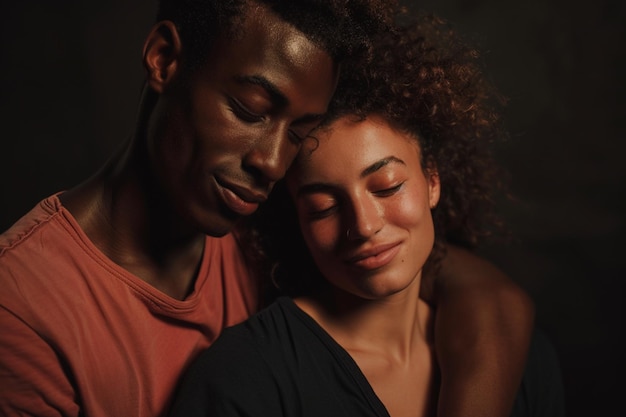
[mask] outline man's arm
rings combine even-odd
[[[450,245],[437,273],[425,274],[421,296],[435,307],[435,349],[441,371],[442,381],[438,404],[438,417],[509,417],[523,373],[534,322],[534,306],[528,295],[497,267],[466,250]]]

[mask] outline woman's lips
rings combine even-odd
[[[395,243],[386,245],[375,248],[371,250],[365,251],[348,259],[348,263],[359,268],[371,270],[380,268],[390,263],[401,249],[401,242],[397,242]]]

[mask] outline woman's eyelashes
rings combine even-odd
[[[391,196],[395,194],[399,191],[401,190],[404,185],[404,181],[395,185],[375,191],[372,193],[379,197],[386,197]]]
[[[322,219],[331,215],[337,208],[337,201],[334,197],[330,196],[312,196],[309,198],[305,199],[303,205],[309,219],[313,220]]]

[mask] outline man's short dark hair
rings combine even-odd
[[[316,44],[326,51],[338,62],[349,56],[368,50],[370,35],[384,29],[390,21],[396,2],[391,0],[160,0],[156,20],[170,20],[175,24],[180,34],[189,64],[196,65],[203,62],[217,36],[236,36],[238,25],[250,6],[261,5],[271,10],[282,19],[295,27]]]

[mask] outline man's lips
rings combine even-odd
[[[234,212],[240,215],[245,216],[250,215],[256,211],[260,203],[261,203],[268,199],[266,194],[251,190],[243,186],[220,179],[216,178],[224,203]]]
[[[365,250],[362,250],[351,256],[346,259],[346,263],[350,265],[365,269],[376,269],[386,265],[391,262],[400,250],[402,241],[379,245]]]

